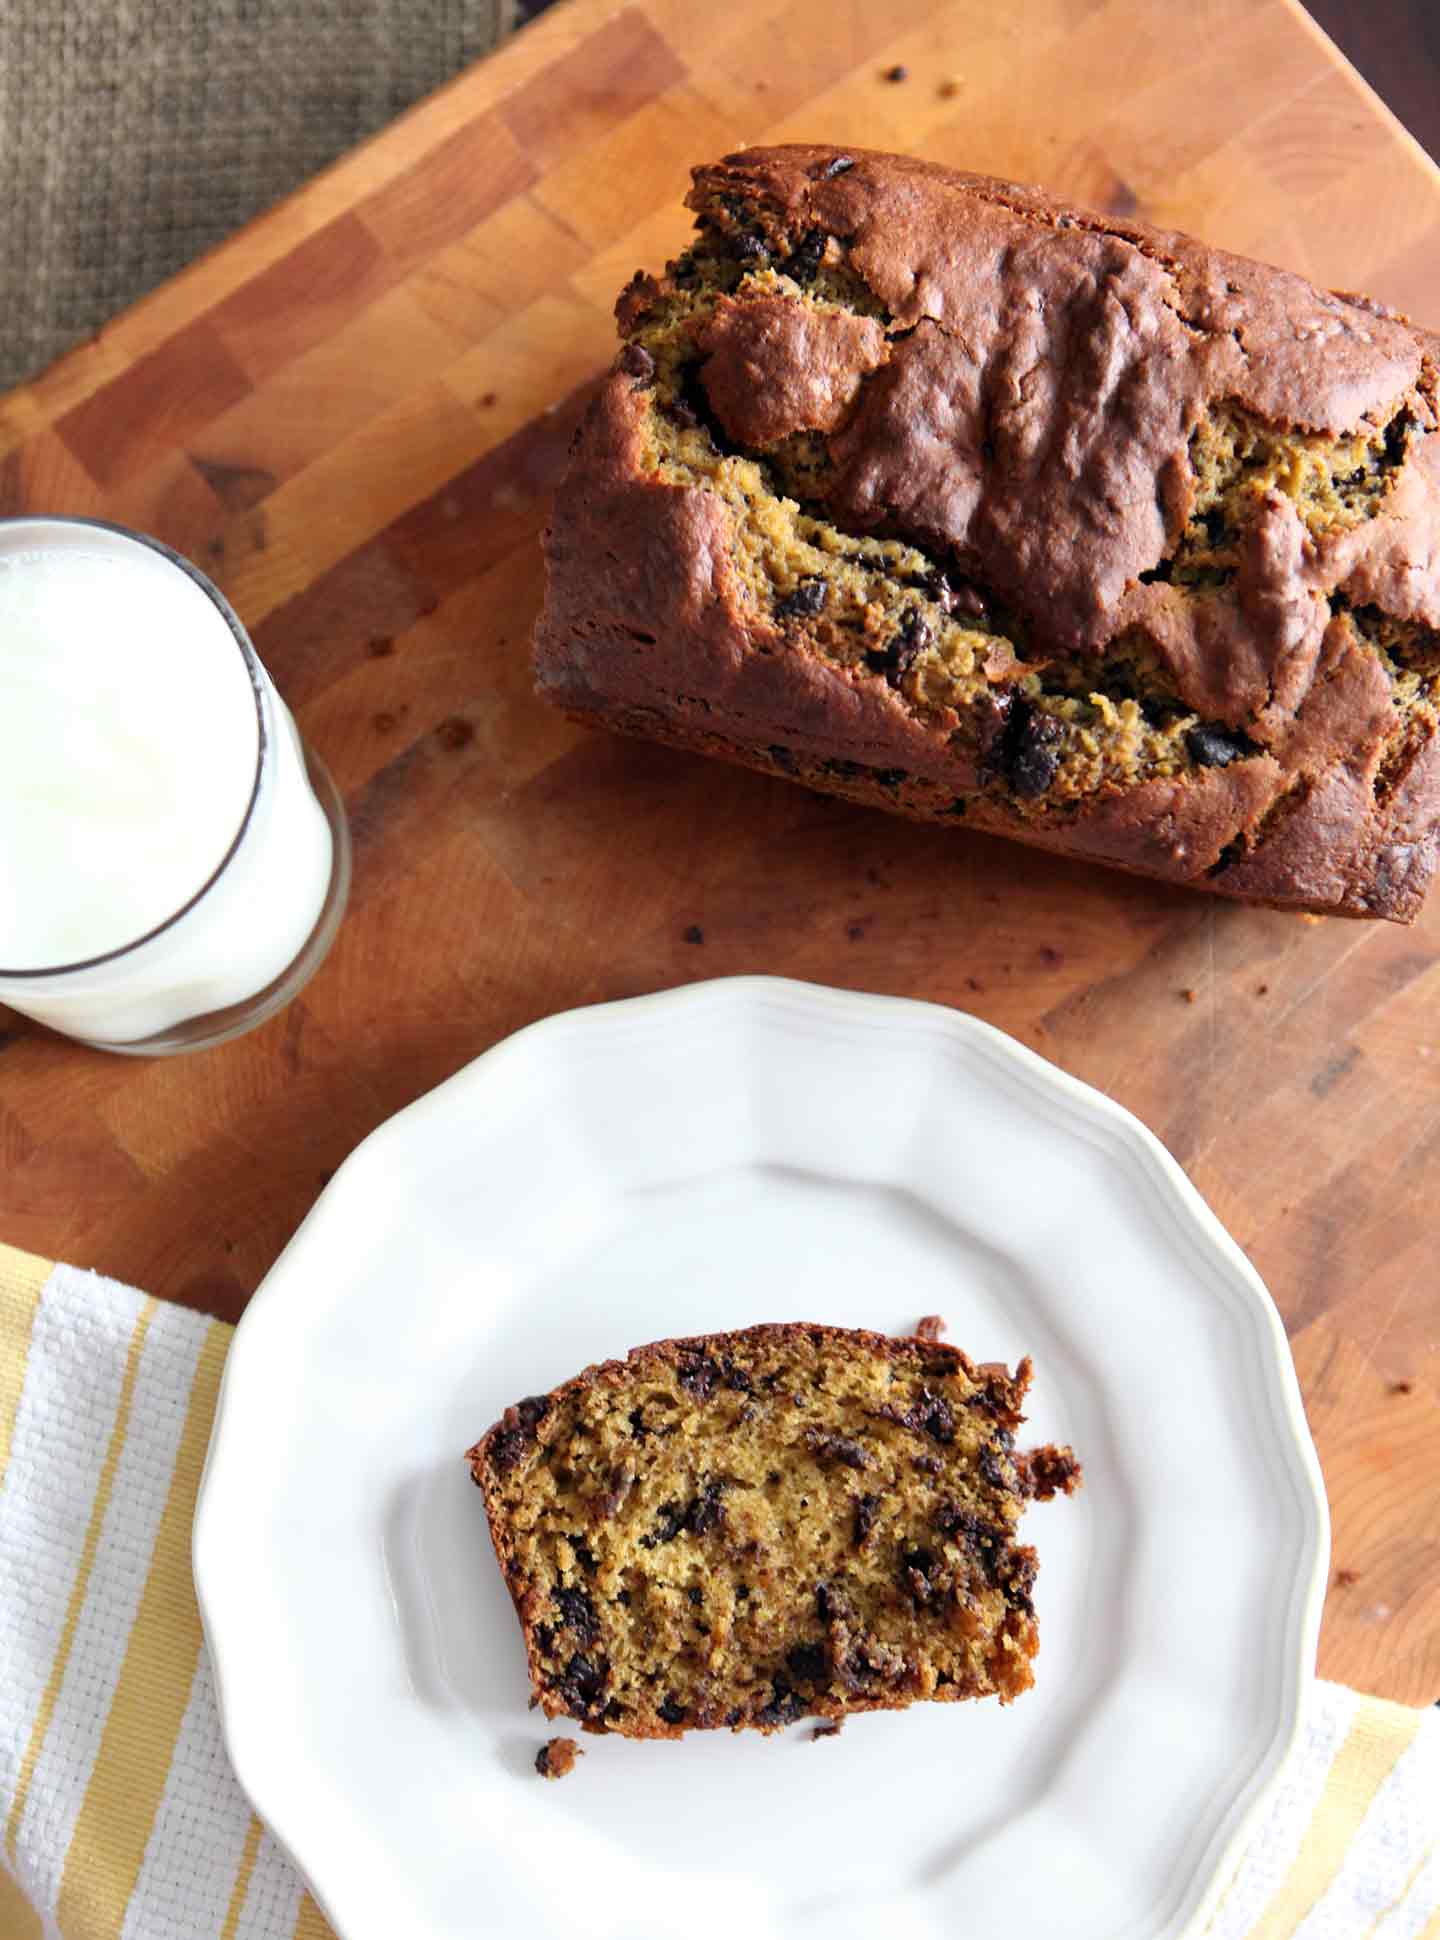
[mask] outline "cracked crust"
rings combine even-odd
[[[704,749],[925,819],[948,818],[1130,870],[1251,900],[1345,915],[1414,919],[1436,860],[1440,797],[1440,435],[1436,429],[1437,338],[1380,306],[1144,225],[1080,212],[1040,192],[899,157],[802,146],[743,152],[695,172],[699,241],[661,280],[638,274],[617,309],[630,348],[587,419],[546,540],[549,580],[535,647],[539,687],[575,715]]]

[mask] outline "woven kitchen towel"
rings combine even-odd
[[[0,174],[5,184],[5,212],[0,227],[0,390],[21,380],[485,52],[535,5],[520,0],[245,0],[0,0]]]
[[[190,1522],[230,1329],[102,1278],[0,1248],[0,1816],[4,1823],[0,1932],[4,1940],[271,1940],[328,1933],[320,1912],[239,1791],[224,1755],[189,1569]],[[1216,1940],[1440,1940],[1440,1717],[1314,1684],[1298,1748],[1209,1926]]]

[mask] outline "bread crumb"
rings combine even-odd
[[[577,1758],[584,1755],[584,1751],[575,1741],[558,1736],[540,1748],[535,1757],[535,1770],[544,1779],[559,1779],[571,1773]]]
[[[1308,912],[1301,912],[1300,921],[1306,925],[1314,926],[1324,922],[1324,917],[1318,913]]]
[[[1337,1587],[1346,1588],[1351,1587],[1359,1581],[1359,1573],[1352,1568],[1338,1568],[1335,1573],[1334,1581]]]
[[[1198,1001],[1198,993],[1196,989],[1192,987],[1186,987],[1181,990],[1180,995],[1187,1004],[1193,1004]]]
[[[885,70],[883,78],[892,83],[900,83],[906,81],[909,76],[909,69],[903,64],[898,63]]]
[[[1413,1390],[1413,1382],[1407,1379],[1392,1381],[1389,1387],[1389,1392],[1394,1395],[1402,1396],[1411,1394]]]
[[[936,1343],[942,1339],[946,1331],[946,1323],[943,1317],[937,1314],[932,1314],[921,1317],[915,1329],[915,1338]]]
[[[1256,988],[1256,995],[1262,997],[1268,994],[1269,990],[1269,984],[1261,982]]]
[[[683,940],[686,944],[696,946],[704,944],[704,930],[699,924],[690,924],[683,932]]]
[[[957,76],[951,76],[942,81],[937,91],[941,99],[953,99],[962,92],[964,85],[963,77]]]
[[[832,1720],[818,1723],[812,1729],[810,1736],[811,1742],[840,1735],[842,1728],[842,1721]]]

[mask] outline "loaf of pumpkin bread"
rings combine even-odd
[[[549,1717],[568,1715],[589,1730],[653,1739],[717,1726],[772,1732],[800,1718],[996,1695],[1004,1703],[1030,1686],[1038,1636],[1033,1599],[1037,1554],[1016,1536],[1028,1500],[1074,1491],[1081,1469],[1069,1447],[1014,1448],[1030,1368],[977,1367],[962,1352],[932,1339],[787,1323],[655,1344],[589,1369],[549,1394],[521,1400],[468,1453],[485,1501],[493,1542],[522,1626],[534,1696]]]
[[[580,432],[546,539],[548,590],[534,649],[540,690],[576,717],[712,753],[911,816],[993,832],[1160,879],[1299,910],[1413,920],[1435,863],[1440,803],[1440,466],[1435,389],[1440,339],[1364,297],[1327,295],[1297,277],[1137,223],[1071,208],[1038,191],[901,157],[797,145],[745,151],[695,171],[696,241],[661,277],[638,273],[617,304],[623,347]]]

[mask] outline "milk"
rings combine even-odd
[[[287,710],[220,596],[173,557],[128,534],[79,521],[0,520],[0,1000],[68,1034],[118,1048],[135,1047],[255,999],[291,971],[335,897],[335,838],[307,774],[306,755]]]

